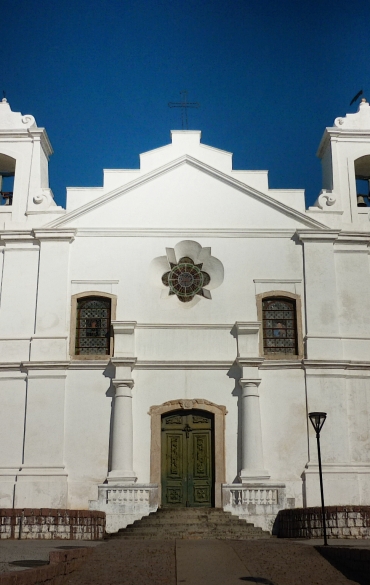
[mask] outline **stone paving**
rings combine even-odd
[[[346,576],[325,560],[315,548],[306,544],[284,540],[267,539],[263,540],[238,541],[196,540],[152,541],[111,540],[97,547],[87,563],[66,579],[65,585],[224,585],[240,585],[244,582],[252,584],[281,585],[370,585],[370,579],[363,579],[354,574]]]
[[[97,547],[102,541],[63,540],[11,540],[0,540],[0,573],[24,570],[24,568],[9,564],[13,561],[22,560],[38,560],[49,561],[49,554],[51,550],[59,550],[82,547]]]

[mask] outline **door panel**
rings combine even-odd
[[[178,507],[189,506],[212,506],[214,497],[213,460],[213,415],[200,411],[178,411],[162,418],[162,505]]]

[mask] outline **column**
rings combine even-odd
[[[115,397],[113,421],[112,446],[112,469],[107,476],[108,483],[134,483],[137,478],[133,470],[133,424],[132,401],[132,389],[134,382],[130,379],[124,380],[114,379],[113,383],[115,387]]]
[[[268,473],[264,468],[260,409],[258,387],[261,381],[257,379],[250,380],[241,378],[240,383],[242,387],[241,405],[242,423],[242,468],[240,475],[242,482],[249,481],[264,481],[270,478]]]

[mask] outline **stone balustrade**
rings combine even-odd
[[[106,532],[111,533],[116,532],[120,529],[149,514],[156,511],[158,507],[158,486],[155,484],[144,484],[122,485],[103,484],[98,487],[98,500],[90,501],[89,506],[90,510],[100,510],[105,512],[106,516]]]
[[[273,531],[274,523],[278,512],[290,505],[295,505],[291,498],[287,500],[286,495],[285,484],[249,484],[223,484],[222,489],[222,493],[223,509],[239,517],[253,523],[264,530]]]

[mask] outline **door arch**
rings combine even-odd
[[[222,507],[222,501],[221,486],[225,481],[225,417],[227,413],[226,407],[222,405],[218,405],[204,399],[177,399],[150,408],[149,413],[151,417],[151,447],[150,470],[150,482],[158,485],[159,497],[160,506],[162,502],[161,489],[161,463],[162,457],[161,434],[162,434],[161,427],[162,415],[175,411],[181,410],[190,411],[194,409],[205,411],[214,415],[214,505],[217,509]]]

